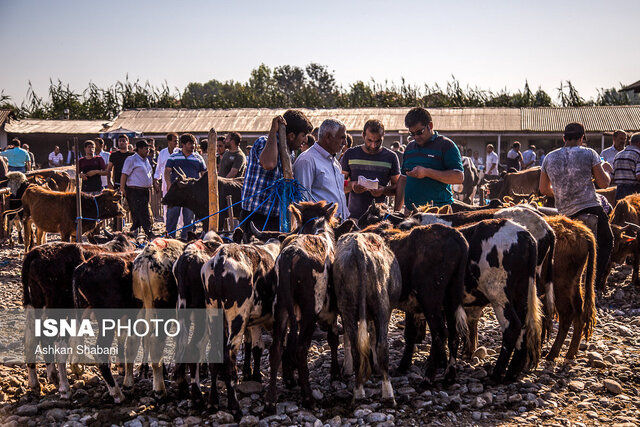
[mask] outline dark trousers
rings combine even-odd
[[[636,183],[632,184],[621,184],[617,185],[616,190],[616,202],[621,199],[629,195],[633,194],[640,193],[640,183]]]
[[[263,226],[266,224],[265,231],[279,231],[279,216],[274,216],[272,211],[270,218],[263,214],[255,213],[246,221],[241,225],[241,229],[246,233],[249,228],[249,224],[252,222],[258,230],[262,230]],[[252,213],[243,209],[240,216],[240,223]]]
[[[131,231],[135,231],[141,226],[148,236],[152,235],[151,230],[152,222],[150,212],[149,200],[150,196],[150,189],[146,188],[138,188],[126,187],[126,197],[132,219]]]
[[[596,265],[596,277],[595,284],[597,289],[604,289],[604,284],[606,271],[613,248],[614,238],[609,223],[608,217],[601,206],[586,208],[570,216],[573,220],[581,215],[586,214],[591,214],[597,216],[597,222],[596,243],[597,248]]]

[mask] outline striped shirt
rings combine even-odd
[[[615,185],[626,184],[633,184],[638,183],[636,176],[640,174],[640,147],[630,145],[616,155],[613,165],[614,169],[614,178],[613,180]]]

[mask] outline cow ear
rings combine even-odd
[[[438,214],[451,214],[451,206],[449,205],[445,205],[447,206],[443,206],[438,209]]]
[[[232,235],[232,238],[233,242],[238,243],[242,243],[242,241],[244,234],[243,230],[239,227],[235,229]],[[253,226],[253,222],[251,222],[250,225]]]
[[[326,214],[325,214],[327,218],[332,218],[335,214],[336,213],[338,208],[338,204],[334,202],[326,209]]]
[[[302,222],[302,216],[299,208],[299,204],[294,203],[290,205],[289,209],[293,216],[295,221],[299,224],[303,223]]]

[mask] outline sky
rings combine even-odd
[[[91,80],[99,86],[109,86],[126,76],[158,85],[166,81],[171,88],[183,89],[188,82],[205,82],[212,79],[246,81],[252,69],[263,63],[272,67],[286,64],[303,66],[311,62],[327,65],[335,74],[337,82],[345,86],[358,80],[399,82],[401,78],[413,84],[446,84],[453,74],[462,84],[496,91],[505,88],[511,91],[522,89],[526,79],[534,91],[539,85],[555,98],[561,80],[571,80],[582,96],[588,98],[597,96],[597,89],[629,84],[640,79],[639,31],[640,9],[637,0],[579,1],[402,1],[355,0],[329,1],[140,1],[0,0],[0,88],[18,104],[24,99],[30,80],[39,96],[45,95],[50,79],[60,79],[76,90],[83,90]]]

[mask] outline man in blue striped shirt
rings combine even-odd
[[[285,124],[287,133],[286,138],[289,152],[299,148],[307,139],[307,135],[312,131],[313,127],[307,117],[300,110],[287,110],[283,116],[276,116],[272,121],[271,129],[268,135],[259,137],[254,143],[247,159],[247,165],[242,193],[242,204],[241,221],[251,215],[250,219],[243,224],[242,228],[246,231],[250,220],[260,229],[266,224],[265,230],[279,230],[279,214],[275,198],[268,197],[272,194],[272,185],[283,176],[281,162],[278,151],[277,132],[280,124]]]
[[[166,163],[164,173],[164,177],[168,191],[172,183],[176,181],[178,177],[178,171],[181,170],[187,177],[198,179],[206,170],[206,166],[204,160],[194,149],[196,142],[195,137],[191,134],[182,134],[179,139],[181,150],[171,154]],[[185,226],[193,222],[195,215],[191,210],[177,206],[169,206],[167,209],[166,229],[167,233],[174,231],[177,225],[181,209],[183,222]],[[186,239],[188,231],[195,228],[192,226],[187,228],[183,228],[180,233],[181,239]]]

